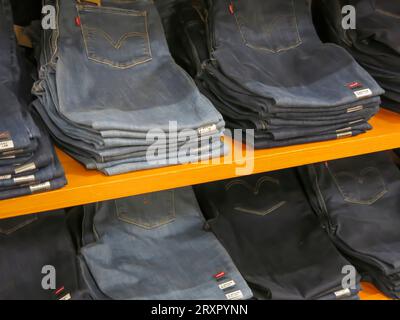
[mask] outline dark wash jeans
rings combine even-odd
[[[57,300],[70,293],[72,299],[85,299],[89,298],[81,279],[77,264],[75,248],[70,234],[68,230],[66,216],[64,211],[55,211],[53,212],[43,213],[8,219],[0,220],[0,256],[4,258],[0,259],[0,299],[9,299]],[[41,283],[46,274],[42,274],[42,268],[47,265],[54,266],[56,273],[56,290],[43,290]],[[59,294],[55,294],[61,287],[65,287]]]
[[[357,157],[326,162],[303,167],[299,169],[311,203],[336,246],[361,270],[367,269],[373,278],[377,276],[387,278],[400,273],[400,236],[399,232],[400,224],[400,171],[388,153],[376,153]]]
[[[244,177],[196,186],[195,191],[201,207],[207,219],[207,224],[227,250],[250,286],[259,298],[286,299],[335,299],[335,292],[342,290],[341,283],[343,276],[341,272],[343,267],[350,264],[336,249],[322,228],[305,195],[295,170],[294,169],[280,171]],[[347,291],[347,297],[358,294],[350,291]],[[339,294],[337,298],[344,298]]]
[[[387,107],[395,111],[399,111],[400,97],[400,6],[397,1],[385,0],[372,0],[334,1],[322,0],[320,1],[315,1],[314,8],[315,15],[320,17],[319,28],[324,35],[325,40],[339,44],[348,50],[354,57],[378,82],[386,90],[385,97],[390,101],[394,101]],[[357,13],[357,28],[354,30],[343,30],[341,23],[342,19],[341,8],[344,4],[349,4],[355,6]],[[382,107],[386,107],[385,102]]]
[[[98,299],[118,299],[193,300],[204,299],[227,300],[230,294],[240,291],[241,300],[253,297],[250,290],[225,250],[213,235],[203,229],[204,221],[194,194],[192,188],[177,189],[99,203],[85,207],[85,218],[83,224],[83,247],[81,251],[85,279]],[[225,276],[217,280],[214,276],[225,271]]]
[[[221,113],[230,128],[251,129],[258,131],[255,137],[255,148],[265,148],[332,139],[363,133],[371,128],[366,122],[378,111],[380,100],[378,96],[382,91],[371,77],[355,63],[354,59],[340,47],[323,45],[316,35],[305,1],[296,2],[296,11],[294,15],[300,23],[296,28],[305,38],[295,46],[273,50],[253,45],[245,41],[243,34],[255,41],[264,42],[274,45],[278,42],[284,42],[285,35],[278,35],[272,41],[265,24],[278,33],[282,30],[288,31],[293,23],[293,17],[286,17],[282,12],[291,12],[290,8],[286,10],[291,1],[250,1],[244,2],[208,1],[208,14],[198,7],[194,8],[190,3],[180,6],[178,18],[182,27],[184,52],[176,60],[183,60],[187,56],[191,57],[189,64],[184,65],[195,79],[202,92],[209,98]],[[370,96],[363,99],[357,98],[355,92],[345,85],[355,81],[354,74],[361,78],[366,78],[372,84]],[[285,17],[269,25],[273,19],[267,20],[268,14]],[[356,120],[362,120],[357,125],[349,124]],[[319,65],[320,56],[323,56],[324,64]],[[331,94],[319,94],[325,90]],[[313,99],[307,100],[309,95]]]
[[[216,60],[222,72],[241,86],[259,96],[273,99],[277,110],[281,106],[299,110],[303,107],[313,107],[317,110],[326,109],[335,106],[345,105],[357,100],[352,90],[347,89],[346,84],[362,79],[364,86],[372,91],[374,97],[384,92],[365,70],[361,68],[345,50],[333,44],[322,44],[315,31],[306,1],[280,0],[265,1],[261,0],[241,1],[232,1],[234,9],[232,15],[228,9],[229,1],[218,0],[212,2],[209,13],[210,29],[213,37],[212,42],[212,59]],[[286,28],[279,29],[280,25]]]

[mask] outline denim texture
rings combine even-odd
[[[63,169],[56,155],[47,133],[43,128],[38,117],[32,114],[27,105],[28,99],[26,88],[32,85],[32,81],[28,81],[28,69],[17,46],[13,26],[11,6],[9,0],[1,0],[0,5],[0,111],[2,115],[0,121],[0,199],[6,199],[38,192],[62,188],[66,183]]]
[[[91,299],[82,280],[77,262],[77,252],[69,232],[66,213],[62,210],[50,212],[0,220],[0,255],[7,258],[0,261],[1,280],[0,293],[0,298],[8,300],[57,300],[65,297],[69,294],[71,299],[75,300],[82,299]],[[42,279],[49,273],[42,273],[43,266],[53,266],[56,272],[55,289],[45,290],[42,286]],[[64,290],[57,293],[64,286]]]
[[[239,292],[240,299],[248,299],[252,297],[252,293],[225,250],[213,235],[203,229],[204,222],[192,188],[183,188],[99,203],[85,207],[85,219],[83,225],[83,247],[81,251],[84,267],[91,273],[84,273],[89,281],[89,286],[94,288],[94,295],[100,298],[112,299],[199,300],[197,299],[227,300],[230,293]],[[225,289],[218,286],[234,281]],[[222,277],[214,277],[222,272],[226,274]]]
[[[167,134],[172,130],[168,122],[177,121],[177,131],[190,129],[197,131],[197,136],[191,141],[192,145],[200,144],[205,135],[220,143],[209,153],[208,157],[218,156],[226,150],[220,138],[224,130],[224,121],[221,115],[206,97],[200,93],[192,79],[172,59],[165,37],[163,26],[155,4],[149,0],[126,2],[107,0],[99,7],[74,1],[49,0],[45,3],[56,5],[58,30],[50,31],[44,29],[40,42],[35,44],[41,48],[39,60],[39,79],[35,84],[33,90],[38,99],[33,105],[47,125],[54,139],[60,146],[90,169],[97,169],[106,174],[117,174],[154,167],[144,156],[155,141],[146,139],[146,134],[152,129],[162,130]],[[184,146],[184,141],[177,142],[172,139],[166,139],[166,144],[172,149],[177,146]],[[200,160],[203,156],[187,159],[193,162]],[[170,21],[168,11],[163,21]],[[73,23],[76,16],[80,23]],[[166,147],[162,152],[170,153]],[[170,163],[157,166],[174,165]]]
[[[245,1],[212,0],[194,5],[188,2],[179,6],[177,15],[182,35],[182,44],[185,50],[176,57],[194,78],[200,89],[214,104],[223,115],[228,127],[260,131],[255,134],[255,147],[264,148],[353,136],[371,129],[366,123],[379,109],[380,95],[385,92],[376,82],[353,58],[347,51],[337,45],[321,43],[312,22],[311,13],[307,1],[277,0],[257,0]],[[347,124],[355,120],[363,121],[363,126],[356,128]],[[359,88],[348,87],[355,82],[361,83]],[[310,132],[308,126],[321,127]],[[282,139],[276,138],[280,133],[288,138]]]
[[[207,219],[207,225],[215,234],[229,253],[257,297],[263,299],[291,300],[318,299],[346,299],[356,296],[359,289],[359,282],[354,291],[348,290],[344,296],[337,293],[344,289],[342,285],[342,267],[352,264],[342,256],[331,242],[329,237],[322,228],[309,203],[294,168],[286,170],[244,177],[196,186],[195,191],[201,207]]]
[[[400,171],[389,154],[384,152],[315,164],[298,168],[311,203],[332,240],[339,250],[363,273],[388,295],[396,298],[400,297],[398,289],[391,289],[392,277],[399,277],[400,267],[399,233],[400,217]]]
[[[318,29],[325,41],[334,42],[344,47],[375,79],[386,91],[383,97],[383,107],[390,109],[393,111],[400,112],[400,5],[397,1],[385,0],[353,0],[349,1],[339,0],[330,1],[326,0],[315,1],[314,8],[314,15],[319,17],[317,21]],[[354,6],[357,12],[356,19],[356,29],[344,30],[341,25],[342,18],[341,7],[349,4]]]

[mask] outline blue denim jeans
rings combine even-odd
[[[0,298],[7,300],[17,299],[22,300],[58,300],[69,295],[72,300],[90,299],[82,281],[76,258],[77,252],[68,229],[66,213],[62,210],[0,220],[0,255],[8,258],[0,260]],[[55,289],[46,289],[42,287],[42,280],[46,275],[43,271],[45,266],[51,266],[55,268]]]
[[[368,274],[378,286],[385,287],[385,282],[391,282],[391,277],[400,275],[399,227],[400,223],[400,171],[387,152],[355,157],[326,162],[303,167],[299,169],[305,187],[311,203],[328,233],[335,244],[361,272]],[[391,296],[399,298],[400,292],[396,291],[384,290]]]
[[[385,0],[376,0],[328,1],[319,1],[314,4],[314,15],[319,17],[318,22],[319,30],[325,40],[339,44],[349,51],[354,57],[378,82],[385,90],[383,108],[388,104],[388,108],[394,111],[400,111],[400,15],[399,5],[395,1]],[[357,9],[356,21],[357,29],[344,30],[341,25],[342,18],[341,9],[344,4],[351,4]]]
[[[351,264],[342,256],[331,242],[329,237],[322,228],[307,199],[295,170],[289,169],[274,172],[233,179],[196,186],[195,191],[201,207],[207,219],[207,225],[216,235],[230,254],[257,297],[267,299],[301,300],[306,299],[339,299],[357,296],[359,285],[353,291],[349,290],[342,291],[343,267]]]
[[[208,299],[212,300],[247,299],[252,298],[252,293],[226,252],[214,236],[203,229],[204,222],[194,194],[191,188],[184,188],[100,203],[85,208],[85,219],[92,222],[84,222],[84,247],[80,250],[85,263],[93,278],[92,280],[107,299],[138,299],[173,300],[180,299],[189,300]]]
[[[58,29],[54,31],[44,30],[42,34],[42,48],[40,57],[39,78],[32,89],[39,99],[33,105],[44,121],[58,144],[90,169],[96,168],[108,174],[117,174],[129,171],[155,167],[143,157],[154,142],[146,140],[146,134],[151,129],[163,130],[167,135],[170,129],[169,121],[177,121],[177,130],[192,129],[200,132],[195,140],[199,143],[206,137],[218,139],[224,130],[224,120],[208,99],[201,94],[190,77],[181,68],[177,66],[170,55],[163,31],[160,18],[152,1],[143,0],[132,2],[103,1],[101,7],[83,4],[73,1],[65,2],[52,0],[45,3],[56,5],[58,14]],[[208,157],[219,156],[225,148],[221,142],[217,149],[209,153]],[[171,148],[180,147],[185,143],[167,140],[166,145]],[[78,85],[76,81],[82,74],[81,70],[86,70],[84,86]],[[79,22],[71,25],[70,21],[78,16]],[[197,161],[201,157],[193,157],[188,160]],[[89,100],[88,91],[94,97]]]
[[[363,133],[371,128],[366,122],[378,111],[380,102],[379,96],[384,92],[364,69],[360,67],[346,51],[338,46],[321,42],[313,26],[310,11],[306,1],[282,0],[264,1],[260,0],[242,1],[217,0],[208,2],[205,6],[194,6],[190,3],[182,4],[178,17],[182,31],[183,54],[177,53],[177,57],[195,78],[200,89],[214,104],[223,115],[228,127],[242,129],[255,129],[256,148],[263,148],[331,139]],[[360,119],[362,123],[358,128],[348,124]],[[345,135],[337,135],[337,131],[348,129]],[[355,88],[349,85],[358,83],[359,87]]]

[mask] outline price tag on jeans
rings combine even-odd
[[[6,141],[0,141],[0,149],[1,151],[5,150],[9,150],[14,148],[14,144],[12,140],[8,140]]]
[[[364,90],[359,90],[354,92],[354,93],[358,99],[367,97],[372,96],[373,93],[372,92],[370,89],[362,89]]]

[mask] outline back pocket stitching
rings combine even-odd
[[[122,69],[132,68],[133,67],[147,62],[152,60],[152,55],[149,36],[147,14],[145,11],[141,12],[137,11],[134,12],[116,8],[106,8],[94,9],[94,7],[88,7],[80,5],[76,5],[78,15],[81,20],[81,32],[87,56],[88,59],[99,63],[108,65],[115,68]],[[143,38],[144,42],[143,55],[148,57],[134,59],[130,62],[122,63],[116,62],[109,59],[100,57],[89,48],[88,40],[91,39],[90,32],[94,34],[101,34],[104,39],[112,45],[116,49],[120,49],[115,47],[112,37],[105,31],[95,27],[85,26],[81,18],[81,12],[88,12],[97,13],[101,12],[118,15],[123,15],[140,17],[144,18],[145,33],[135,32],[126,32],[117,42],[121,41],[121,47],[123,42],[121,39],[126,40],[132,35]]]
[[[174,192],[173,190],[169,192],[171,198],[169,199],[170,203],[170,209],[168,213],[163,220],[162,220],[157,223],[151,225],[147,224],[144,224],[140,223],[133,218],[128,218],[123,216],[123,211],[121,214],[119,207],[116,202],[119,200],[114,200],[115,209],[117,214],[117,219],[131,225],[134,225],[143,229],[149,230],[156,229],[170,223],[174,221],[176,217]]]
[[[294,0],[291,1],[293,11],[294,23],[295,21],[296,35],[297,39],[295,44],[288,46],[276,49],[267,48],[267,47],[253,45],[249,43],[245,34],[243,31],[243,27],[244,27],[243,23],[241,23],[240,14],[238,14],[235,10],[234,14],[235,20],[243,41],[245,45],[249,47],[254,49],[267,51],[273,53],[277,53],[295,48],[302,44],[302,40],[300,36],[298,24],[298,22]]]
[[[334,172],[333,173],[331,169],[328,164],[326,167],[327,167],[328,171],[341,194],[343,198],[346,202],[363,205],[371,205],[373,204],[381,198],[388,192],[386,184],[380,172],[377,168],[371,167],[364,168],[364,169],[360,171],[360,174],[368,170],[376,170],[378,173],[379,178],[382,182],[383,190],[378,193],[374,196],[367,200],[365,200],[355,199],[347,195],[347,194],[343,189],[340,184]],[[355,178],[353,179],[357,179],[357,175],[356,175],[349,173],[347,173]]]

